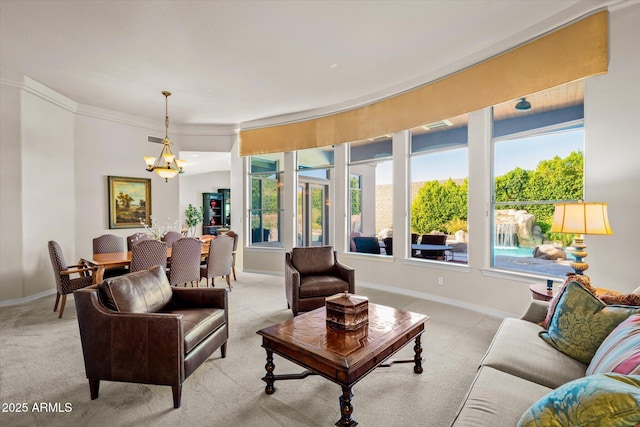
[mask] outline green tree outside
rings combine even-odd
[[[574,151],[564,158],[557,156],[551,159],[539,162],[535,170],[529,171],[518,167],[502,175],[495,178],[495,202],[516,201],[513,205],[500,206],[505,209],[523,209],[536,216],[536,222],[546,234],[551,226],[554,208],[553,204],[533,205],[518,205],[517,201],[574,200],[583,199],[584,165],[584,154],[579,151]],[[412,232],[423,234],[435,230],[451,233],[453,223],[462,225],[467,220],[468,192],[468,182],[466,178],[460,186],[450,179],[443,183],[436,181],[427,182],[419,189],[411,207],[411,222]],[[567,236],[553,235],[547,237],[556,240],[565,240]]]

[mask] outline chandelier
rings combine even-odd
[[[167,183],[169,178],[173,178],[179,173],[183,173],[186,162],[183,160],[177,159],[171,150],[172,143],[168,137],[169,118],[168,115],[168,97],[172,94],[166,90],[161,93],[165,96],[165,105],[166,109],[165,120],[165,137],[163,141],[163,147],[159,157],[145,156],[144,159],[147,165],[146,171],[154,172],[164,179]]]

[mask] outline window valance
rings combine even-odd
[[[488,107],[512,99],[593,75],[606,73],[608,65],[608,11],[601,11],[485,61],[433,82],[371,104],[350,110],[300,122],[240,131],[240,155],[246,155],[287,151],[345,143],[403,130]]]

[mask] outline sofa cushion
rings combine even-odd
[[[621,323],[610,333],[597,350],[586,372],[587,375],[612,372],[624,374],[640,375],[640,315],[633,315]]]
[[[183,314],[184,350],[186,355],[208,336],[215,331],[221,326],[225,324],[225,313],[224,309],[214,308],[182,308],[168,311],[166,313],[179,314]]]
[[[122,312],[143,313],[151,313],[160,311],[166,307],[171,299],[172,295],[172,290],[164,270],[161,266],[156,266],[148,270],[144,270],[105,280],[98,287],[103,303],[106,307],[114,311]]]
[[[552,389],[483,365],[479,370],[459,412],[452,425],[456,427],[471,427],[486,426],[497,427],[501,426],[508,427],[514,427],[525,410],[530,407],[531,402],[549,393]]]
[[[548,327],[548,331],[539,333],[541,337],[548,343],[564,353],[584,363],[589,364],[595,352],[610,332],[620,323],[632,314],[640,313],[640,307],[607,305],[577,282],[571,281],[563,288],[557,304],[554,308]]]
[[[318,275],[313,276],[303,276],[300,281],[299,296],[301,298],[317,297],[330,296],[338,293],[342,293],[349,290],[349,283],[334,276]]]
[[[572,381],[551,392],[534,403],[522,416],[518,423],[518,427],[559,426],[591,427],[608,426],[634,426],[640,423],[640,376],[626,376],[618,374],[597,374]]]
[[[306,275],[321,274],[331,272],[334,270],[334,257],[333,248],[330,246],[324,246],[320,247],[292,248],[292,265],[299,271],[301,275]]]
[[[486,354],[481,362],[481,365],[491,367],[550,388],[555,388],[567,382],[584,376],[587,366],[557,350],[543,341],[538,335],[543,329],[537,324],[519,319],[507,318],[504,319],[494,337]]]

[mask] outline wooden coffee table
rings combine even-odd
[[[266,375],[261,379],[266,382],[265,393],[272,394],[276,391],[274,384],[276,380],[302,379],[309,375],[318,374],[342,387],[342,394],[339,398],[341,417],[336,426],[356,426],[357,422],[352,419],[352,386],[378,366],[389,366],[394,363],[414,363],[414,372],[418,374],[423,373],[420,341],[428,316],[375,304],[369,303],[368,326],[352,332],[336,331],[326,326],[326,307],[320,308],[258,331],[262,338],[262,345],[266,351]],[[307,369],[300,374],[274,375],[273,352]],[[413,340],[415,340],[414,350],[415,354],[413,360],[392,361],[384,362]]]

